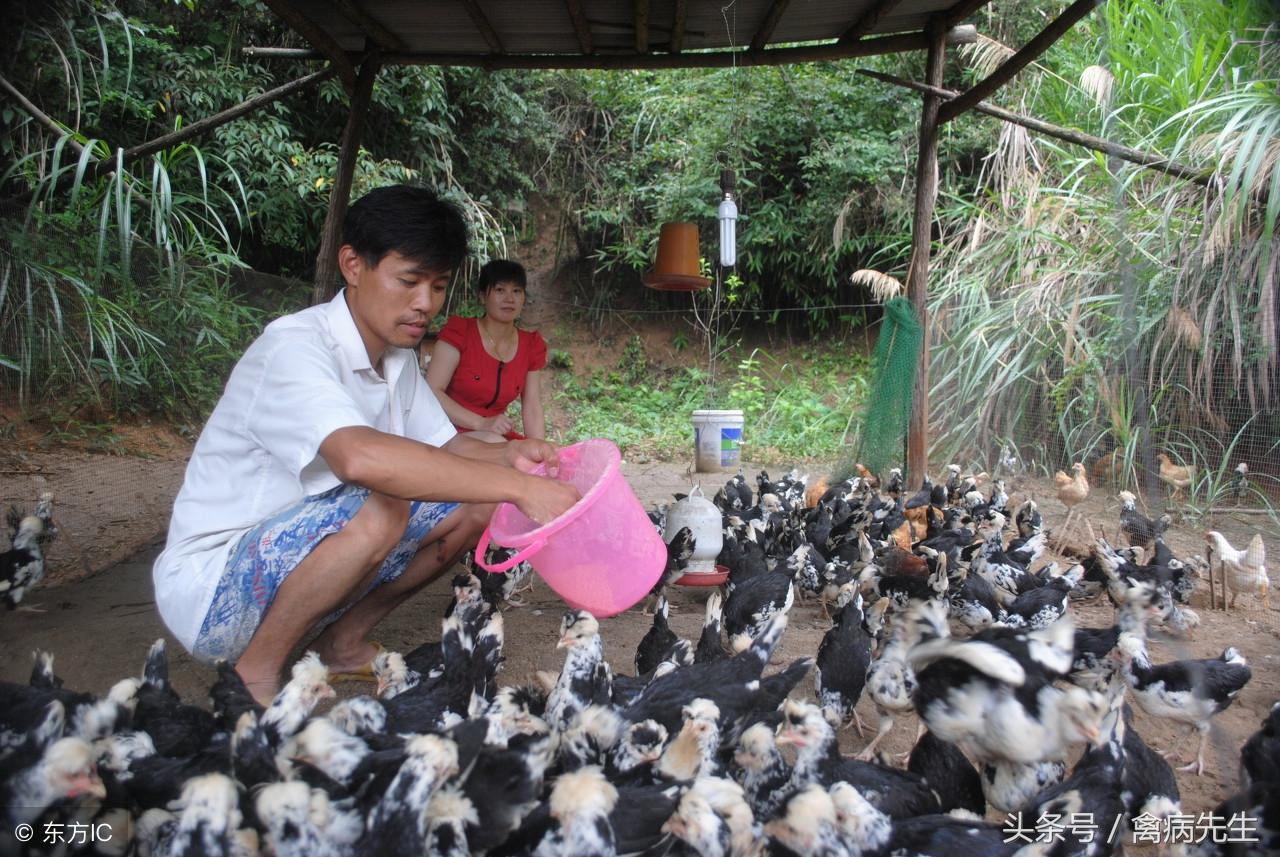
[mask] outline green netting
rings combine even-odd
[[[874,473],[883,473],[890,463],[902,460],[904,442],[910,416],[918,354],[922,337],[921,326],[909,301],[903,297],[896,297],[886,303],[878,339],[872,360],[874,375],[862,424],[857,452],[858,460]]]

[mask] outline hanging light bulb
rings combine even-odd
[[[728,268],[736,265],[736,223],[738,212],[734,197],[735,176],[732,170],[724,169],[721,173],[720,185],[723,196],[718,208],[718,217],[720,228],[720,263],[722,267]]]

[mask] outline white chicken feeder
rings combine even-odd
[[[695,541],[693,554],[687,567],[687,574],[717,574],[715,561],[723,547],[722,518],[720,510],[704,496],[699,485],[695,485],[687,496],[668,508],[663,538],[668,544],[681,529],[686,527],[690,529]]]

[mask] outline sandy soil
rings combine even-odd
[[[16,423],[19,435],[0,449],[0,508],[8,509],[11,505],[28,512],[42,491],[48,490],[54,495],[54,519],[59,535],[47,548],[46,586],[56,586],[86,578],[129,559],[163,533],[190,454],[191,444],[171,431],[153,426],[112,425],[112,440],[118,447],[118,454],[104,454],[60,445],[54,449],[50,438],[33,426]]]
[[[166,633],[153,607],[149,570],[158,546],[154,544],[105,573],[39,589],[31,600],[47,609],[44,613],[9,613],[0,617],[0,679],[23,680],[30,667],[30,651],[39,648],[55,652],[58,671],[71,687],[103,692],[115,679],[138,672],[149,643]],[[1193,603],[1203,620],[1194,640],[1175,640],[1153,634],[1152,653],[1155,661],[1219,655],[1226,645],[1235,645],[1249,657],[1255,676],[1231,708],[1217,718],[1209,753],[1210,771],[1201,777],[1178,774],[1186,813],[1210,809],[1237,786],[1238,749],[1280,695],[1280,610],[1265,611],[1253,598],[1242,598],[1240,608],[1230,614],[1209,610],[1204,582]],[[535,670],[558,670],[563,656],[554,648],[564,604],[540,581],[523,607],[508,609],[505,681],[515,683],[529,680]],[[449,597],[447,580],[437,580],[380,626],[376,637],[389,648],[404,651],[438,635],[438,623]],[[646,506],[670,500],[674,491],[688,491],[692,475],[686,464],[626,462],[624,472]],[[635,647],[650,623],[635,610],[602,621],[607,656],[618,672],[631,672]],[[814,654],[828,625],[815,604],[797,604],[781,648],[781,660]],[[212,671],[192,661],[170,637],[174,682],[186,699],[204,700]],[[683,586],[674,591],[672,627],[687,638],[698,636],[707,590]],[[1137,730],[1154,746],[1195,752],[1184,729],[1137,714]],[[1013,486],[1020,495],[1030,492],[1041,502],[1050,526],[1062,519],[1062,510],[1044,483],[1028,482]],[[1095,496],[1084,506],[1096,528],[1114,529],[1116,502]],[[883,746],[888,752],[905,752],[915,731],[914,717],[899,723]],[[1111,608],[1104,603],[1078,607],[1078,619],[1083,626],[1111,624]],[[1169,538],[1177,553],[1203,552],[1199,532],[1180,527]],[[846,752],[856,751],[864,743],[852,729],[841,735]],[[875,724],[877,714],[865,698],[858,708],[864,723]],[[726,476],[698,474],[711,492]],[[1242,533],[1237,523],[1219,522],[1237,541]],[[811,698],[813,685],[806,680],[799,691]],[[345,685],[344,692],[360,692],[368,686]],[[1280,555],[1280,545],[1268,544],[1273,556]]]

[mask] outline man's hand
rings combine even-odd
[[[548,523],[568,510],[580,499],[580,494],[572,484],[551,478],[536,476],[528,476],[527,487],[522,490],[516,504],[520,511],[540,525]]]
[[[537,464],[544,464],[546,474],[551,477],[557,476],[559,471],[559,456],[557,447],[543,440],[533,439],[524,439],[507,442],[505,449],[504,462],[510,466],[528,474]]]
[[[504,435],[514,430],[514,424],[512,420],[504,414],[498,414],[496,416],[483,420],[479,430],[491,431],[500,435]]]

